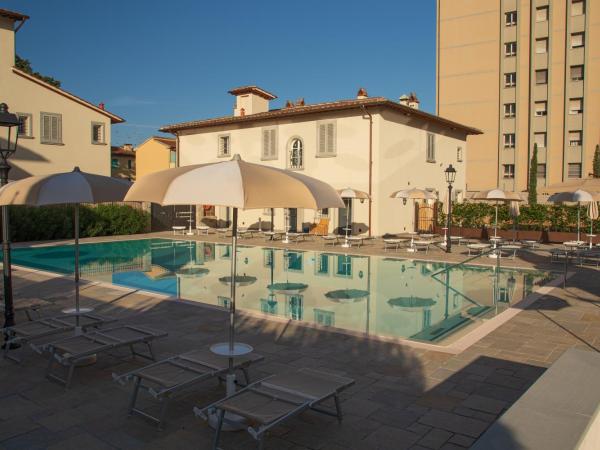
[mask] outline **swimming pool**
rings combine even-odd
[[[468,265],[448,266],[444,263],[407,260],[399,257],[359,256],[298,249],[289,250],[260,247],[238,246],[238,274],[245,277],[238,290],[238,308],[275,317],[372,335],[429,342],[439,342],[456,333],[495,316],[523,298],[550,278],[545,272]],[[149,291],[223,307],[229,306],[229,285],[221,278],[230,275],[231,246],[224,244],[166,239],[142,239],[81,244],[80,249],[81,278]],[[69,245],[14,248],[12,255],[14,264],[64,274],[72,274],[74,269],[74,247]]]

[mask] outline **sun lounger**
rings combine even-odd
[[[178,394],[204,381],[217,378],[221,381],[221,377],[228,373],[228,358],[217,355],[207,349],[192,351],[163,360],[121,375],[113,374],[113,379],[122,385],[131,380],[134,384],[133,391],[129,405],[129,415],[137,414],[156,423],[160,430],[163,426],[168,401]],[[234,358],[234,370],[240,370],[244,374],[245,384],[250,384],[248,369],[252,365],[265,359],[262,355],[252,353],[247,355]],[[153,416],[148,412],[137,407],[138,394],[140,389],[147,391],[153,398],[159,401],[161,405],[159,417]]]
[[[70,387],[74,369],[77,364],[90,358],[97,354],[128,346],[133,356],[138,356],[154,360],[154,355],[152,349],[152,343],[155,339],[168,336],[166,332],[151,329],[146,327],[129,325],[122,325],[112,328],[94,331],[70,337],[37,347],[32,346],[37,352],[49,354],[49,359],[46,376],[65,385],[66,390]],[[54,373],[54,368],[57,364],[67,368],[67,375],[64,379]],[[149,350],[147,354],[137,352],[134,345],[144,345]]]
[[[333,235],[329,234],[331,235],[325,235],[321,236],[321,238],[323,241],[323,245],[332,244],[332,246],[335,246],[337,242],[338,244],[339,242],[339,238],[337,235]]]
[[[415,250],[416,253],[420,250],[424,250],[426,254],[428,254],[429,246],[434,244],[434,242],[429,240],[414,240],[412,245]]]
[[[198,235],[208,235],[209,233],[210,227],[205,225],[197,225],[196,227],[196,231]]]
[[[341,422],[342,414],[338,393],[355,383],[352,379],[312,369],[303,368],[296,371],[268,377],[252,384],[230,396],[203,408],[194,408],[194,414],[208,421],[216,415],[217,421],[213,443],[213,450],[218,449],[221,429],[230,422],[226,413],[243,418],[248,422],[247,432],[257,441],[259,450],[263,448],[265,435],[270,429],[299,414],[309,409],[335,417]],[[336,411],[325,409],[320,406],[323,402],[333,397]]]
[[[14,299],[13,309],[15,313],[21,312],[25,314],[28,320],[31,321],[41,318],[40,310],[45,307],[51,305],[51,303],[45,300],[38,298],[23,298],[19,297],[19,298]],[[0,313],[4,313],[4,302],[0,302]]]
[[[75,331],[77,323],[77,316],[74,314],[65,314],[57,316],[26,322],[3,329],[7,340],[4,349],[4,358],[10,359],[16,362],[22,361],[13,354],[17,350],[12,347],[17,346],[22,351],[25,344],[32,343],[37,340],[47,337],[71,331]],[[116,319],[92,313],[79,314],[79,326],[84,331],[102,326],[115,321]]]
[[[394,249],[396,252],[400,247],[401,245],[409,241],[407,240],[409,239],[385,239],[383,240],[384,244],[384,251],[386,251],[389,249]]]
[[[347,239],[349,244],[351,245],[356,244],[359,248],[363,245],[368,242],[372,242],[375,238],[371,236],[349,236]]]

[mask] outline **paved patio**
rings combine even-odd
[[[251,373],[255,378],[297,367],[319,367],[355,378],[356,384],[343,394],[344,422],[340,425],[334,419],[308,412],[276,429],[268,438],[266,448],[287,450],[398,449],[467,449],[567,348],[574,347],[600,352],[600,302],[597,269],[577,268],[566,290],[556,289],[460,354],[454,355],[311,329],[289,323],[279,323],[241,315],[239,322],[239,339],[252,345],[267,359]],[[209,448],[211,430],[204,422],[194,418],[191,411],[193,406],[206,404],[223,396],[223,390],[215,383],[208,382],[171,404],[165,430],[160,432],[140,417],[127,418],[126,410],[130,387],[122,387],[111,380],[111,372],[122,372],[144,364],[141,360],[133,360],[125,353],[112,357],[102,356],[96,365],[76,370],[72,388],[68,391],[43,377],[46,359],[30,352],[22,365],[0,360],[0,449],[82,449],[142,448],[146,449]],[[82,291],[84,305],[95,307],[98,312],[168,331],[169,337],[156,343],[156,349],[160,356],[167,356],[225,340],[227,316],[224,312],[120,289],[87,284]],[[60,277],[52,278],[39,273],[16,270],[15,275],[15,297],[42,297],[53,303],[52,310],[57,311],[73,302],[71,281]],[[226,433],[221,444],[224,449],[249,449],[254,443],[247,433]],[[539,266],[547,257],[534,262],[514,263]],[[442,252],[431,252],[426,259],[434,257]]]

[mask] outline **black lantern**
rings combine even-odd
[[[454,183],[456,176],[456,169],[450,164],[445,170],[446,181],[448,184],[448,207],[447,226],[446,224],[447,229],[446,252],[451,254],[451,246],[452,238],[451,240],[452,232],[451,234],[452,214],[452,184]]]
[[[0,103],[0,185],[4,185],[8,183],[8,175],[10,168],[7,159],[16,151],[18,139],[20,121],[18,117],[14,114],[9,113],[8,106],[4,103]],[[9,218],[7,206],[2,206],[2,243],[3,255],[4,307],[4,327],[14,326],[14,316],[11,269],[10,252]]]

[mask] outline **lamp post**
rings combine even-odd
[[[456,169],[450,164],[445,170],[445,177],[448,184],[448,206],[447,225],[448,238],[446,244],[446,253],[451,253],[451,235],[452,213],[452,184],[454,183],[456,175]]]
[[[8,182],[8,174],[11,167],[6,160],[16,151],[18,138],[19,120],[16,115],[9,113],[8,106],[4,103],[0,103],[0,186],[5,186]],[[11,272],[10,249],[9,219],[8,206],[2,206],[1,210],[2,224],[3,275],[4,313],[4,327],[15,326],[14,315]]]

